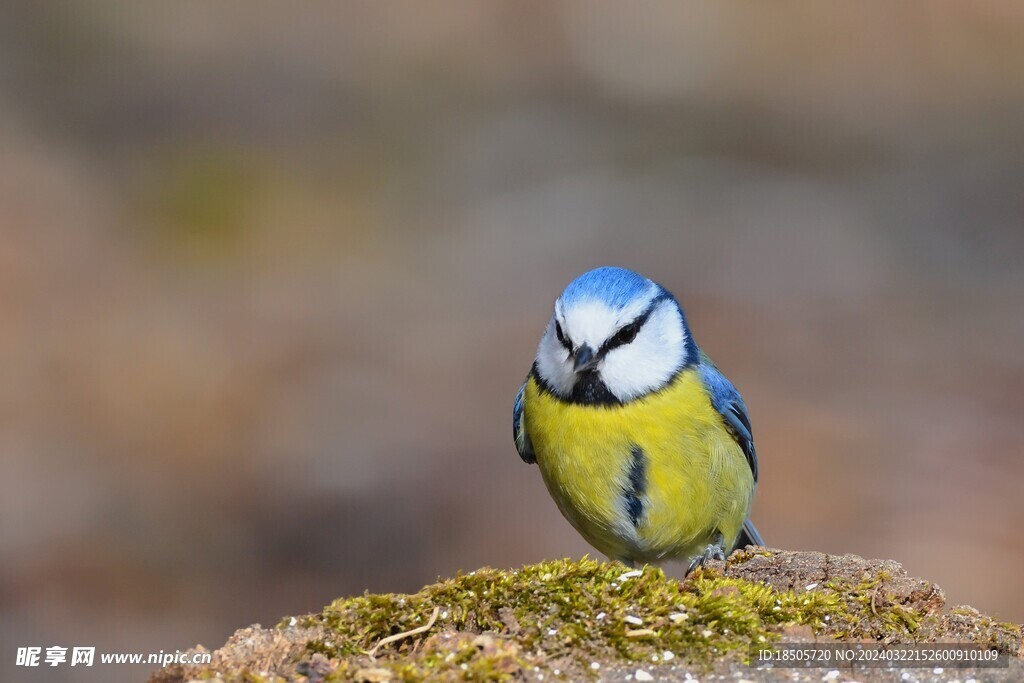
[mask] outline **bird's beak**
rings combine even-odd
[[[584,343],[574,354],[574,372],[579,373],[587,371],[596,366],[599,360],[591,347]]]

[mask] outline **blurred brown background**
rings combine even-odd
[[[0,21],[0,635],[5,680],[139,680],[150,667],[12,669],[16,645],[96,645],[100,651],[155,651],[221,643],[236,627],[316,609],[336,596],[364,591],[408,591],[458,570],[588,553],[512,446],[511,405],[557,293],[579,272],[604,263],[636,268],[674,290],[687,308],[699,341],[743,392],[751,409],[763,472],[754,516],[771,545],[896,559],[944,587],[952,603],[970,603],[1005,619],[1023,621],[1024,521],[1024,5],[1016,2],[644,4],[510,1],[418,3],[4,3]]]

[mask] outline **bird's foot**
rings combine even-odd
[[[713,543],[707,545],[703,552],[695,557],[690,563],[685,574],[690,575],[696,568],[704,566],[708,560],[724,560],[725,556],[720,534]]]

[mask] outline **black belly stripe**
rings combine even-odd
[[[643,502],[642,497],[646,488],[646,456],[643,450],[638,446],[632,446],[628,476],[629,480],[629,486],[625,492],[624,498],[627,513],[634,527],[638,527],[643,513]]]

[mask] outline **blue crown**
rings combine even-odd
[[[571,282],[565,289],[560,298],[564,305],[570,306],[588,299],[596,299],[614,308],[622,308],[631,302],[647,293],[653,284],[649,279],[630,270],[624,268],[605,266],[584,273]]]

